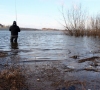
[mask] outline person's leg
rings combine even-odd
[[[18,37],[15,37],[14,42],[18,43],[17,42]]]
[[[14,37],[11,37],[10,42],[13,43],[13,41]]]

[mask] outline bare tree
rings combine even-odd
[[[61,12],[63,19],[63,20],[65,24],[66,25],[62,25],[68,30],[81,30],[85,29],[85,23],[86,17],[85,13],[86,15],[85,11],[82,10],[81,5],[79,7],[75,9],[73,6],[70,10],[67,10],[65,14],[64,9],[62,5],[62,11]]]
[[[90,25],[92,30],[100,30],[100,15],[99,14],[95,17],[91,17]]]

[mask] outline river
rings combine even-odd
[[[83,36],[85,37],[77,37],[65,35],[64,32],[60,31],[41,31],[43,30],[37,31],[26,31],[22,30],[19,34],[18,43],[14,44],[11,44],[10,41],[10,32],[7,30],[0,30],[0,52],[6,52],[7,54],[7,56],[2,58],[0,58],[0,64],[4,64],[10,60],[19,59],[20,59],[21,62],[27,63],[30,65],[32,65],[31,68],[34,69],[34,62],[39,64],[36,65],[40,66],[44,64],[47,65],[48,63],[48,65],[52,64],[49,62],[58,61],[62,64],[60,64],[61,68],[63,68],[64,72],[66,71],[70,72],[71,69],[73,71],[68,75],[72,77],[71,78],[74,76],[78,78],[79,79],[84,79],[84,77],[87,81],[89,80],[93,80],[98,79],[96,77],[100,78],[99,76],[100,66],[100,62],[99,58],[100,54],[100,40],[99,38],[91,37]],[[58,63],[53,63],[53,65],[56,65]],[[56,67],[59,68],[59,65]],[[95,67],[95,63],[97,64]],[[99,85],[99,84],[100,83],[96,84]],[[44,63],[41,63],[42,62]]]
[[[79,37],[69,36],[65,35],[62,31],[21,31],[19,34],[18,42],[15,46],[15,49],[18,48],[17,50],[21,50],[21,52],[19,52],[16,54],[23,55],[21,56],[26,55],[26,52],[24,52],[26,49],[27,53],[31,59],[37,59],[42,60],[40,59],[53,60],[65,60],[71,57],[72,56],[77,55],[81,57],[79,58],[88,57],[89,57],[95,53],[96,54],[94,55],[99,54],[100,48],[100,40],[98,38],[86,37]],[[10,51],[14,49],[14,48],[10,42],[10,32],[6,30],[7,31],[0,31],[0,50],[3,51]]]

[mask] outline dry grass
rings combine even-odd
[[[19,90],[26,89],[28,87],[28,83],[27,85],[26,80],[27,80],[25,74],[26,76],[25,70],[23,70],[23,68],[19,65],[14,65],[16,66],[13,65],[9,66],[9,64],[6,68],[6,69],[0,71],[0,90]]]
[[[7,54],[8,53],[0,52],[0,57],[5,57]]]
[[[64,71],[66,70],[57,69],[59,68],[55,67],[51,67],[45,66],[44,68],[40,67],[39,69],[39,66],[35,68],[38,68],[38,70],[29,73],[31,73],[30,76],[31,74],[30,78],[28,76],[27,78],[26,69],[24,69],[22,65],[17,65],[17,64],[15,65],[10,65],[10,66],[8,65],[5,69],[0,72],[0,90],[29,90],[27,89],[31,87],[28,87],[29,84],[27,83],[28,77],[29,79],[29,81],[32,82],[32,89],[28,89],[31,90],[57,90],[55,89],[65,87],[67,88],[73,85],[76,87],[76,90],[87,90],[87,87],[89,83],[86,82],[88,81],[77,79],[79,78],[72,78],[66,74],[68,73]],[[47,89],[49,85],[50,84],[50,89],[48,89]],[[51,89],[52,87],[54,88],[52,89]],[[85,59],[84,61],[86,61]]]
[[[71,36],[77,36],[75,37],[82,36],[91,36],[96,37],[96,36],[100,37],[100,30],[68,30],[64,31],[66,35],[66,32],[69,32],[67,34]]]

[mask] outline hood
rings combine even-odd
[[[14,22],[13,20],[13,25],[16,26],[17,25],[15,20]]]

